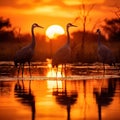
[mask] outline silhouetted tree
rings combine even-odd
[[[88,22],[90,13],[95,5],[95,4],[86,5],[85,1],[86,2],[85,0],[80,0],[81,2],[80,8],[79,6],[80,11],[79,15],[75,18],[75,21],[79,20],[80,21],[80,25],[82,21],[83,29],[82,27],[83,31],[82,36],[82,38],[81,42],[82,40],[81,44],[81,48],[80,53],[82,53],[81,58],[80,57],[81,61],[85,61],[81,59],[84,57],[84,48],[85,44],[86,32],[86,25]]]
[[[105,24],[106,25],[102,26],[104,31],[105,31],[106,35],[107,35],[107,39],[112,41],[116,41],[120,40],[120,18],[114,18],[110,19],[105,19]]]
[[[7,28],[11,27],[11,24],[9,19],[7,18],[8,19],[3,19],[3,17],[0,17],[0,30],[4,29],[2,28]]]
[[[14,40],[14,35],[15,37],[14,32],[14,31],[6,28],[11,28],[12,25],[11,24],[9,18],[5,19],[2,18],[4,17],[0,17],[0,42],[4,42],[3,41],[5,42],[9,40],[10,42],[10,40]]]

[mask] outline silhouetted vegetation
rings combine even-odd
[[[120,41],[120,18],[115,18],[111,19],[106,19],[105,21],[105,25],[103,27],[104,30],[107,35],[108,39],[108,40],[113,41]]]
[[[9,60],[13,61],[14,56],[17,50],[30,43],[31,39],[31,33],[24,34],[20,34],[16,33],[12,27],[12,26],[9,19],[6,19],[0,18],[0,26],[4,26],[0,28],[0,60],[5,60],[3,61]],[[77,31],[73,33],[71,33],[71,42],[72,54],[71,61],[74,62],[85,62],[92,63],[98,61],[97,52],[97,37],[96,33],[86,32],[86,38],[84,44],[84,56],[82,49],[81,50],[83,31]],[[32,60],[35,61],[45,61],[47,57],[48,58],[51,58],[54,53],[63,45],[66,43],[67,36],[65,35],[59,36],[54,40],[50,40],[48,43],[46,36],[35,32],[36,42],[35,54]],[[113,52],[117,60],[117,62],[120,62],[120,35],[120,19],[116,18],[117,19],[112,19],[105,21],[107,23],[103,26],[105,31],[105,32],[108,36],[108,41],[103,34],[101,39],[102,41],[102,43],[106,44]],[[111,35],[111,31],[113,31],[112,33]]]
[[[11,24],[9,19],[3,19],[3,17],[0,17],[0,31],[4,29],[4,28],[8,28],[11,27]]]
[[[82,33],[82,31],[78,31],[76,32],[75,32],[72,34],[74,39],[71,40],[72,44],[71,42],[72,51],[73,61],[80,62],[84,62],[82,63],[86,62],[91,63],[98,61],[97,54],[97,44],[98,46],[97,39],[97,35],[95,33],[87,32],[86,33],[86,39],[84,45],[84,57],[83,54],[83,50],[81,49],[82,39],[81,41],[82,37],[81,39]],[[104,44],[109,44],[107,43],[109,42],[105,41],[105,37],[103,36],[102,36],[102,42],[104,42]]]
[[[80,52],[77,52],[78,60],[81,59],[81,61],[84,61],[84,57],[86,56],[85,53],[85,47],[87,36],[86,38],[87,33],[87,29],[86,31],[88,21],[89,21],[90,16],[89,16],[91,12],[95,5],[96,4],[86,5],[84,0],[82,1],[81,2],[81,3],[79,7],[80,11],[79,14],[75,19],[75,21],[78,21],[79,19],[80,25],[82,22],[82,26],[81,39],[81,46],[79,46],[80,48]]]
[[[9,19],[3,19],[3,17],[0,17],[0,42],[5,42],[6,40],[10,40],[10,41],[14,39],[14,34],[13,30],[9,29],[9,27],[10,29],[12,25],[11,24]]]

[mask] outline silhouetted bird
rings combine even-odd
[[[53,56],[52,60],[52,64],[53,68],[55,65],[58,69],[58,65],[62,64],[62,66],[69,62],[71,58],[71,53],[70,42],[69,27],[78,27],[70,23],[68,23],[66,27],[67,35],[67,40],[66,44],[59,49],[58,50]]]
[[[19,66],[18,71],[18,75],[19,77],[20,66],[22,69],[22,76],[23,78],[24,66],[24,65],[27,61],[29,65],[29,73],[30,71],[30,62],[33,56],[35,47],[35,41],[34,28],[38,27],[42,28],[44,27],[37,25],[39,24],[34,23],[34,25],[33,23],[31,28],[32,36],[32,42],[28,45],[22,48],[18,51],[17,52],[14,58],[14,62],[16,67]],[[30,74],[31,76],[31,73]]]
[[[105,69],[104,63],[105,64],[106,63],[110,65],[112,65],[112,63],[115,67],[115,59],[112,53],[112,52],[108,47],[101,43],[100,39],[101,35],[101,32],[98,28],[96,32],[98,33],[98,56],[103,63],[104,71]]]

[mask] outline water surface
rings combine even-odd
[[[17,77],[17,72],[13,69],[13,65],[10,63],[5,64],[1,63],[0,70],[0,120],[45,120],[103,120],[119,120],[120,118],[120,76],[119,71],[112,68],[108,68],[104,74],[102,69],[97,70],[96,66],[92,65],[93,66],[84,66],[72,65],[68,67],[66,72],[61,75],[60,69],[58,72],[56,78],[56,74],[55,70],[51,70],[46,64],[40,64],[36,66],[34,63],[31,69],[32,71],[32,77],[29,76],[28,67],[26,66],[23,79],[21,76],[21,72],[19,77]]]

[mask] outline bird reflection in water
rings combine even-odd
[[[71,91],[73,92],[67,91],[67,84],[65,79],[64,83],[65,81],[65,86],[61,88],[58,87],[58,84],[57,86],[54,90],[53,88],[53,94],[56,98],[56,102],[61,105],[66,106],[67,110],[67,120],[70,120],[70,115],[71,105],[75,104],[77,100],[78,95],[77,91],[73,91],[75,92]]]
[[[116,85],[116,81],[113,79],[109,79],[108,82],[108,88],[105,88],[101,87],[101,92],[99,92],[99,91],[96,87],[93,92],[93,93],[95,97],[97,105],[98,105],[98,113],[99,119],[97,120],[102,120],[102,108],[103,106],[107,106],[110,105],[113,100],[114,94],[115,96]]]
[[[19,79],[15,85],[14,92],[15,90],[15,96],[20,103],[24,105],[29,106],[31,108],[32,116],[32,120],[35,120],[35,111],[36,113],[35,106],[35,98],[31,91],[31,81],[29,81],[29,89],[27,89],[29,90],[25,89],[23,80],[19,81]],[[23,83],[20,83],[21,82]]]

